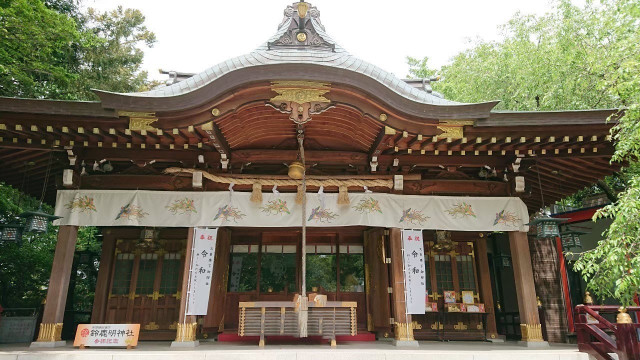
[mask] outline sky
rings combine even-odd
[[[412,0],[395,0],[391,1],[371,0],[317,0],[309,2],[318,8],[321,14],[320,18],[328,34],[351,54],[404,78],[408,73],[406,56],[421,58],[428,55],[431,68],[443,66],[456,54],[470,47],[472,40],[495,40],[499,38],[500,31],[499,26],[505,23],[517,12],[540,15],[550,10],[552,5],[551,0]],[[283,17],[283,10],[292,0],[211,0],[207,1],[189,0],[172,1],[160,0],[84,0],[83,5],[105,11],[120,6],[140,9],[146,17],[147,27],[157,35],[157,41],[153,48],[145,49],[144,68],[152,79],[167,79],[158,73],[158,69],[197,73],[230,58],[250,52],[274,34]]]

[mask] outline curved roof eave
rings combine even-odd
[[[316,46],[272,46],[293,27],[297,27],[297,9],[289,5],[284,12],[284,18],[277,31],[267,42],[248,54],[233,58],[212,67],[183,81],[164,87],[145,92],[125,94],[93,90],[101,98],[104,107],[140,111],[179,111],[200,105],[233,88],[258,81],[295,80],[309,80],[353,86],[375,96],[382,102],[396,109],[418,117],[452,119],[464,117],[471,118],[487,118],[491,109],[499,102],[489,102],[474,104],[459,103],[441,98],[431,93],[413,87],[394,75],[374,65],[353,56],[335,42],[326,32],[320,21],[320,12],[312,5],[308,12],[308,30],[318,35],[324,43],[329,45],[330,49]]]
[[[464,118],[486,118],[499,101],[493,101],[470,104],[453,102],[433,103],[421,102],[406,96],[367,75],[347,69],[312,63],[296,62],[246,66],[220,74],[216,78],[188,91],[182,91],[176,94],[158,94],[150,92],[142,93],[122,94],[99,90],[94,90],[101,100],[103,107],[131,111],[180,111],[199,106],[241,86],[251,83],[284,80],[303,80],[325,82],[350,86],[361,90],[375,97],[380,103],[410,115],[425,118],[457,119]],[[428,93],[421,90],[411,88],[416,92]],[[166,88],[182,84],[184,81],[175,84]],[[204,73],[213,71],[209,69]],[[198,78],[201,74],[193,77]]]

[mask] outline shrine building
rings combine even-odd
[[[535,213],[620,169],[609,163],[614,150],[610,135],[612,110],[524,112],[493,110],[499,101],[461,103],[445,99],[431,88],[432,79],[403,79],[351,55],[327,34],[316,6],[303,2],[287,6],[277,32],[256,50],[209,68],[198,74],[173,74],[171,84],[141,93],[114,93],[95,89],[100,100],[90,102],[0,98],[0,181],[37,196],[47,183],[46,201],[55,206],[59,232],[44,311],[35,346],[59,346],[64,329],[74,334],[76,324],[63,322],[79,226],[98,226],[103,238],[91,324],[140,324],[140,340],[171,340],[177,345],[197,345],[197,339],[248,340],[268,346],[271,339],[314,337],[333,342],[394,340],[397,345],[412,345],[417,340],[519,340],[528,345],[567,342],[573,315],[560,237],[547,232],[547,221]],[[196,242],[202,234],[214,234],[214,251],[201,253]],[[211,268],[195,264],[211,255]]]

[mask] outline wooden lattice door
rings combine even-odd
[[[181,294],[179,290],[181,285],[184,262],[184,241],[159,241],[157,248],[138,248],[136,240],[117,240],[114,262],[107,305],[107,313],[105,319],[106,323],[141,323],[142,338],[155,339],[170,339],[175,333]]]
[[[414,315],[413,319],[417,322],[418,328],[415,332],[417,338],[426,339],[440,338],[444,334],[446,338],[459,339],[477,337],[479,332],[484,332],[481,315],[462,313],[452,313],[446,311],[445,292],[455,291],[455,303],[462,303],[462,291],[472,292],[475,303],[481,302],[475,257],[475,242],[454,241],[452,247],[443,249],[435,247],[433,241],[426,240],[424,244],[425,248],[425,263],[428,297],[428,301],[437,304],[438,312],[427,313],[423,315]],[[424,236],[428,239],[433,237]]]

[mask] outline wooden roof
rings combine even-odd
[[[618,170],[619,166],[608,164],[614,150],[608,134],[612,124],[605,121],[614,110],[533,113],[501,112],[462,127],[464,136],[460,138],[443,137],[440,122],[390,117],[385,122],[363,109],[368,103],[353,95],[350,104],[342,102],[312,119],[305,127],[305,145],[310,174],[323,175],[371,174],[371,158],[377,154],[378,166],[376,174],[414,174],[425,180],[434,179],[481,180],[479,173],[484,166],[497,170],[497,177],[489,181],[502,182],[504,175],[513,178],[512,164],[521,156],[521,172],[526,178],[530,194],[523,197],[532,210],[541,205],[539,190],[541,183],[546,204],[570,194]],[[69,156],[77,156],[76,173],[82,172],[80,165],[85,164],[86,179],[105,173],[92,170],[95,162],[105,160],[115,167],[111,174],[134,176],[156,176],[169,166],[202,167],[214,172],[222,172],[221,154],[231,159],[227,172],[237,174],[286,174],[286,164],[296,159],[296,126],[285,114],[265,105],[272,94],[261,100],[252,99],[246,104],[234,103],[233,96],[220,103],[220,109],[229,108],[216,117],[209,112],[208,121],[187,122],[188,117],[170,114],[165,118],[159,115],[154,130],[130,130],[130,116],[116,116],[114,111],[102,110],[96,102],[84,104],[0,98],[0,180],[34,194],[39,194],[49,161],[49,152],[54,152],[51,175],[58,181],[50,181],[49,201],[53,199],[55,187],[60,187],[61,170],[69,167]],[[198,163],[198,155],[203,155],[205,164]]]
[[[278,32],[262,46],[251,53],[215,66],[186,80],[145,93],[119,94],[97,91],[101,102],[81,102],[0,98],[0,180],[38,195],[51,158],[51,173],[56,181],[51,181],[47,199],[52,200],[64,168],[74,168],[82,187],[144,188],[152,185],[162,189],[180,188],[185,183],[160,178],[163,169],[171,166],[198,167],[208,171],[241,174],[287,174],[286,164],[297,159],[296,125],[274,99],[278,98],[277,83],[303,84],[301,91],[310,91],[324,99],[304,127],[306,156],[310,175],[404,174],[423,181],[441,180],[460,181],[455,191],[462,194],[472,190],[473,183],[490,183],[504,188],[504,178],[512,182],[515,175],[524,175],[527,181],[527,193],[520,194],[533,211],[541,205],[540,187],[547,204],[566,196],[618,170],[619,166],[608,164],[614,149],[608,134],[612,125],[606,121],[617,110],[538,112],[517,112],[491,111],[498,101],[470,104],[453,102],[411,85],[376,67],[352,56],[328,36],[319,19],[319,12],[313,6],[303,24],[293,7],[288,7]],[[424,182],[412,191],[431,194],[435,190]],[[308,34],[304,41],[290,40],[299,30]],[[497,175],[488,179],[479,175],[484,167]],[[113,170],[105,174],[102,163],[112,164]],[[515,174],[512,164],[520,161],[520,174]],[[224,159],[230,159],[225,170]]]

